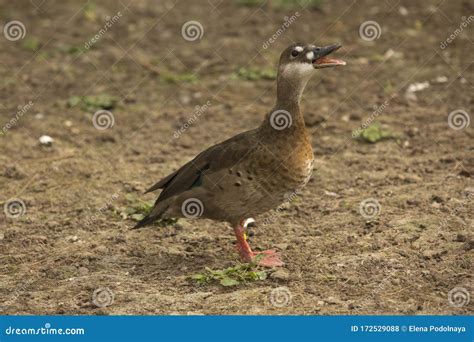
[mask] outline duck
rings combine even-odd
[[[310,179],[313,169],[314,157],[310,136],[305,126],[305,121],[300,105],[303,92],[310,78],[321,69],[345,65],[344,61],[328,56],[340,48],[341,44],[318,46],[311,44],[295,43],[288,47],[281,53],[278,65],[276,99],[274,107],[268,111],[259,127],[243,132],[204,150],[191,160],[150,187],[145,193],[161,190],[150,212],[135,225],[134,229],[145,227],[157,220],[174,218],[207,219],[230,224],[236,237],[236,248],[243,262],[253,262],[264,267],[276,267],[284,265],[280,253],[275,250],[253,251],[248,242],[247,229],[254,218],[268,211],[276,208],[302,189]]]

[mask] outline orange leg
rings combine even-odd
[[[284,264],[281,260],[279,254],[274,250],[268,250],[260,252],[253,252],[250,247],[247,241],[244,224],[245,220],[241,220],[238,225],[234,227],[234,232],[237,239],[237,248],[240,255],[244,262],[251,262],[258,256],[257,260],[257,264],[268,267],[283,266]]]

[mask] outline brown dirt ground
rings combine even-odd
[[[472,291],[473,229],[472,200],[474,164],[473,125],[457,131],[448,127],[448,113],[459,108],[474,114],[473,23],[444,50],[440,45],[474,9],[471,1],[323,1],[318,9],[285,8],[269,3],[261,7],[246,7],[234,1],[131,1],[128,9],[123,8],[127,1],[95,1],[0,1],[1,21],[20,20],[27,28],[26,38],[12,43],[0,35],[1,124],[7,124],[19,107],[33,100],[34,106],[0,138],[0,202],[19,197],[26,205],[26,214],[16,220],[0,214],[0,305],[5,314],[462,314],[472,313],[474,302],[459,308],[448,305],[448,292],[456,286]],[[231,75],[241,66],[274,68],[281,50],[293,41],[345,44],[339,54],[348,62],[347,67],[320,71],[309,84],[303,100],[308,127],[312,134],[316,165],[310,184],[283,211],[259,217],[250,242],[256,247],[279,247],[286,262],[289,279],[271,278],[230,288],[192,283],[187,277],[208,267],[219,269],[237,262],[231,229],[217,222],[180,220],[176,225],[130,232],[133,221],[123,219],[110,209],[126,205],[126,194],[151,201],[155,195],[141,195],[146,188],[194,156],[204,148],[240,132],[257,126],[274,102],[275,81],[234,79]],[[92,112],[65,105],[70,96],[109,94],[119,99],[114,111],[115,127],[100,132],[91,125]],[[387,99],[389,103],[377,119],[398,138],[369,144],[351,138],[351,134]],[[76,56],[69,47],[80,47],[100,30],[105,18],[121,11],[122,17],[88,52]],[[180,36],[183,22],[197,19],[205,29],[201,40],[189,43]],[[368,20],[378,21],[382,30],[380,38],[367,43],[359,37],[359,25]],[[90,302],[93,290],[106,286],[115,294],[114,304],[100,309]],[[382,207],[376,219],[367,220],[358,212],[361,200],[375,197]],[[283,24],[283,16],[301,13],[296,22],[266,50],[261,46]],[[281,308],[270,305],[269,295],[275,287],[288,287],[292,301]],[[177,140],[172,134],[192,116],[195,105],[212,104]],[[175,73],[196,73],[197,83],[163,81],[163,67]],[[405,92],[410,83],[430,81],[430,87],[416,93],[416,99],[408,99]],[[37,139],[45,134],[55,138],[52,147],[40,146]],[[257,224],[268,215],[273,215],[270,224]],[[27,47],[33,37],[40,46]],[[396,53],[385,59],[390,48]],[[112,208],[97,212],[109,203]],[[444,75],[448,82],[436,82]],[[408,10],[402,16],[400,6]]]

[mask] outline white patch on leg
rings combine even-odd
[[[247,228],[250,223],[254,223],[255,221],[255,219],[251,218],[249,218],[245,220],[243,225],[245,229],[246,228]]]

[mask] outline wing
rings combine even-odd
[[[255,147],[255,130],[251,130],[235,136],[223,142],[213,146],[202,152],[189,162],[176,171],[161,180],[147,190],[146,193],[159,189],[163,189],[155,204],[170,197],[177,195],[194,187],[199,185],[204,174],[211,174],[225,168],[230,168],[238,162]]]

